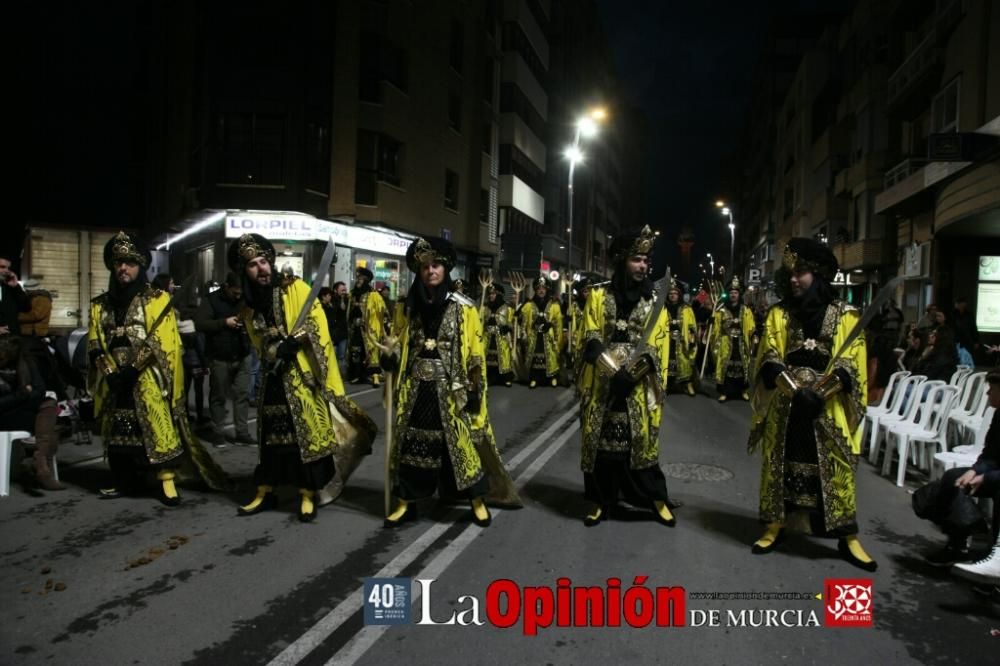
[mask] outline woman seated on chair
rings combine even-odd
[[[64,490],[53,472],[53,460],[58,444],[56,429],[57,409],[53,393],[47,393],[42,374],[32,358],[23,351],[20,337],[3,335],[0,339],[0,431],[26,431],[34,434],[36,443],[34,458],[35,473],[38,485],[47,490]]]

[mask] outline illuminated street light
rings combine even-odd
[[[731,209],[723,201],[719,200],[716,203],[716,207],[721,209],[722,216],[728,216],[729,220],[728,226],[730,231],[731,237],[730,266],[734,266],[734,250],[735,226]]]
[[[563,153],[569,162],[568,177],[568,195],[567,214],[568,220],[567,267],[567,272],[572,274],[573,194],[573,182],[576,164],[582,162],[584,156],[580,148],[581,138],[591,138],[597,134],[599,127],[598,123],[607,120],[607,111],[601,107],[594,107],[576,121],[573,143]]]

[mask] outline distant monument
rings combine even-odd
[[[694,244],[694,235],[690,226],[684,226],[678,235],[677,242],[681,251],[681,275],[689,279],[692,274],[691,265],[691,251]]]

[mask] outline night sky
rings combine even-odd
[[[729,258],[728,218],[724,219],[713,205],[717,198],[733,196],[732,167],[745,127],[752,90],[754,72],[762,54],[765,34],[771,17],[777,14],[816,14],[848,10],[854,3],[846,0],[818,0],[791,2],[636,0],[597,0],[622,85],[631,103],[646,113],[650,142],[646,163],[648,191],[646,210],[650,220],[664,231],[658,253],[668,249],[667,261],[676,266],[679,259],[675,238],[683,225],[691,226],[695,234],[694,259],[707,253]],[[735,222],[739,228],[739,211],[734,209]]]

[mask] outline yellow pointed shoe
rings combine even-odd
[[[299,489],[301,497],[300,507],[298,513],[298,517],[301,522],[310,522],[314,520],[316,516],[318,508],[314,500],[315,496],[315,492],[307,489]]]
[[[861,545],[859,540],[855,534],[838,540],[838,551],[844,559],[853,565],[866,571],[873,572],[877,570],[877,563],[867,553]]]
[[[653,516],[656,521],[666,526],[671,527],[676,526],[676,519],[665,502],[655,500],[653,508]]]
[[[693,383],[688,382],[686,389],[686,393],[693,398],[696,394],[695,387],[694,389]]]
[[[488,527],[492,521],[491,515],[482,498],[475,498],[471,500],[472,514],[472,519],[475,524],[481,527]]]
[[[557,387],[558,385],[558,379],[554,377],[553,377],[550,382],[552,387]]]
[[[750,397],[748,391],[743,391],[741,394],[741,398],[745,401],[749,401]]]
[[[537,381],[535,380],[531,380],[529,384],[529,388],[532,389],[536,388],[537,386]]]
[[[273,486],[262,485],[258,487],[255,497],[249,504],[238,507],[238,516],[247,516],[254,515],[273,508],[277,505],[277,498],[273,491]]]
[[[785,535],[784,524],[777,522],[768,524],[765,534],[752,545],[752,553],[757,555],[769,553],[784,541]]]
[[[179,505],[181,500],[178,494],[174,483],[175,473],[169,470],[162,470],[158,472],[157,477],[161,484],[160,492],[158,498],[161,503],[167,506],[173,507]]]
[[[417,519],[417,505],[404,500],[399,500],[396,508],[383,520],[383,528],[394,528],[398,527],[405,522],[410,522]]]
[[[720,403],[727,401],[728,397],[724,394],[720,394],[717,399]]]
[[[607,513],[601,506],[594,504],[591,511],[584,517],[583,522],[585,526],[592,527],[602,522],[607,517]]]

